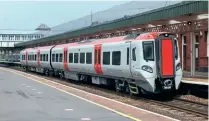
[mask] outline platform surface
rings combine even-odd
[[[184,77],[182,80],[182,84],[183,83],[195,84],[200,85],[209,85],[208,79],[206,78],[188,78]]]
[[[0,67],[0,97],[1,101],[0,106],[0,121],[80,121],[84,120],[99,121],[130,121],[134,120],[139,121],[167,121],[176,120],[171,118],[153,113],[123,104],[113,100],[98,96],[62,85],[49,80],[45,80],[40,77],[13,70]]]

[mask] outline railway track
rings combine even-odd
[[[207,120],[208,120],[208,105],[191,101],[186,100],[177,98],[174,98],[170,100],[163,100],[148,98],[141,96],[133,96],[131,99],[135,100],[136,102],[138,101],[143,102],[151,106],[157,106],[161,108],[159,109],[166,109],[166,110],[180,113],[180,111],[183,115],[188,116],[192,119],[193,117],[198,119],[198,121]],[[79,89],[87,91],[91,93],[95,93],[90,91],[93,90],[97,90],[111,94],[124,97],[126,98],[130,98],[129,94],[117,93],[116,91],[112,90],[99,86],[95,86],[93,85],[80,83],[78,84],[74,82],[64,81],[62,79],[62,82],[59,78],[42,76],[36,73],[30,72],[29,73],[54,81],[68,86],[72,86]],[[23,71],[22,69],[16,68],[11,68],[9,69],[14,69],[19,71]],[[84,86],[85,86],[85,90],[83,87],[82,89],[79,87]],[[109,98],[111,98],[112,97],[107,97]],[[91,89],[86,89],[89,88]],[[138,105],[133,105],[136,106]],[[103,96],[105,95],[101,95]],[[105,96],[106,97],[108,96]]]
[[[143,100],[147,102],[149,102],[150,105],[158,105],[162,107],[163,108],[168,108],[168,110],[170,110],[180,112],[186,114],[184,115],[189,115],[191,117],[195,117],[200,119],[207,120],[208,118],[208,105],[200,103],[190,101],[181,99],[175,98],[169,101],[158,101],[150,99],[144,98],[140,98]]]

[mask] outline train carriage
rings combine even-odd
[[[36,68],[35,71],[40,73],[45,73],[47,76],[49,72],[51,72],[64,78],[80,81],[86,81],[87,79],[91,81],[91,83],[97,84],[108,85],[114,85],[117,91],[124,91],[133,94],[138,94],[139,92],[148,93],[161,93],[165,91],[178,90],[182,76],[182,72],[180,62],[179,50],[178,43],[174,36],[170,33],[162,32],[147,32],[149,33],[132,34],[132,35],[109,38],[101,39],[89,40],[85,40],[80,42],[65,44],[43,47],[26,49],[21,52],[22,57],[21,59],[21,63],[24,67],[31,68],[31,67]],[[36,52],[37,56],[36,58],[32,56],[32,61],[30,55]],[[41,69],[41,71],[38,71],[37,68]],[[30,58],[28,61],[28,56]]]

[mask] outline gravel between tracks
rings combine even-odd
[[[71,81],[67,80],[61,80],[56,78],[48,77],[29,72],[31,74],[32,74],[43,77],[43,78],[52,80],[53,81],[66,85],[72,87],[88,92],[102,96],[112,99],[128,104],[141,108],[147,110],[157,113],[167,116],[177,119],[185,121],[208,121],[205,119],[200,118],[202,117],[197,117],[191,116],[187,114],[174,110],[150,103],[139,99],[133,99],[129,96],[121,93],[118,93],[113,90],[109,90],[101,88],[95,85],[81,84],[75,83]],[[189,100],[201,103],[206,103],[207,102],[206,99],[199,98],[191,95],[183,95],[179,98]],[[21,70],[23,69],[17,68],[10,68],[12,69]]]
[[[201,98],[191,95],[182,95],[178,98],[182,99],[195,102],[200,103],[207,104],[208,106],[208,99]]]

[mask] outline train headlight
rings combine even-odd
[[[153,73],[153,69],[149,66],[145,65],[143,67],[142,65],[142,70],[152,73]]]
[[[176,66],[176,71],[177,71],[181,68],[181,64],[179,62]]]

